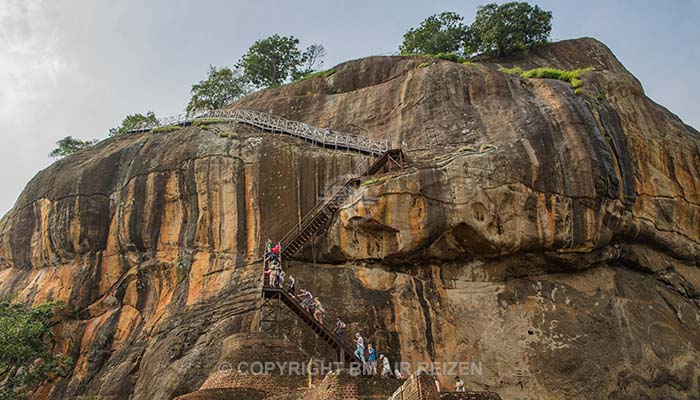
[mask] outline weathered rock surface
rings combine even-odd
[[[641,85],[600,42],[586,38],[546,46],[523,58],[485,60],[467,65],[414,57],[373,57],[341,64],[332,76],[256,93],[231,106],[267,112],[360,135],[387,138],[403,148],[409,160],[404,171],[387,174],[361,187],[339,213],[325,236],[303,250],[304,258],[288,268],[304,287],[311,287],[329,309],[346,317],[352,331],[361,330],[395,361],[476,361],[481,373],[463,377],[470,388],[495,391],[505,398],[699,398],[700,373],[700,134],[645,96]],[[57,399],[88,392],[109,399],[167,399],[196,390],[217,367],[226,337],[255,329],[259,292],[259,255],[265,237],[280,238],[340,176],[360,174],[369,161],[362,156],[316,148],[295,140],[227,125],[109,139],[92,149],[61,160],[35,177],[0,224],[0,293],[16,292],[26,302],[63,298],[69,305],[56,331],[57,350],[71,354],[76,361],[72,375],[47,388],[39,395]],[[523,67],[595,68],[584,75],[583,95],[575,95],[567,82],[514,77],[497,70],[515,65]],[[286,329],[309,353],[322,354],[324,349],[293,319]],[[236,139],[220,138],[216,129],[240,132]]]

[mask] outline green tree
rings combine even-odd
[[[463,17],[456,13],[452,12],[445,12],[433,15],[423,20],[418,28],[412,28],[403,35],[403,42],[399,49],[402,54],[410,54],[414,53],[423,54],[459,53],[466,38],[468,31],[468,27],[462,23]]]
[[[97,139],[91,140],[83,140],[75,138],[71,136],[67,136],[62,139],[56,142],[57,147],[49,153],[49,157],[63,157],[74,153],[80,150],[91,147],[99,141]]]
[[[0,306],[0,400],[23,399],[27,398],[30,393],[52,376],[65,374],[72,367],[72,360],[62,355],[53,355],[50,344],[52,337],[50,330],[50,321],[55,312],[64,306],[62,302],[47,302],[28,309],[19,304],[2,299]]]
[[[305,50],[301,55],[300,65],[297,68],[292,74],[292,79],[297,80],[320,69],[323,65],[323,61],[322,59],[326,54],[324,47],[319,44],[313,44],[308,47]]]
[[[542,10],[539,6],[533,6],[525,2],[509,2],[500,5],[493,3],[479,7],[474,23],[470,27],[467,39],[465,41],[465,53],[492,53],[498,55],[505,55],[520,51],[525,51],[535,45],[548,42],[550,36],[551,28],[552,12]]]
[[[225,67],[220,69],[210,65],[207,79],[193,85],[191,91],[192,96],[186,108],[188,114],[217,109],[226,105],[245,95],[249,92],[249,86],[247,80],[238,72]]]
[[[113,128],[109,130],[109,137],[122,135],[127,133],[130,129],[134,128],[137,124],[145,122],[148,123],[157,123],[158,121],[155,115],[152,111],[148,111],[145,115],[139,113],[127,115],[123,120],[120,126]]]
[[[256,41],[249,49],[239,62],[239,66],[243,69],[245,76],[256,86],[261,87],[278,86],[285,82],[288,78],[298,67],[301,61],[301,53],[298,49],[299,40],[292,36],[282,37],[276,34],[270,37]]]
[[[302,53],[298,48],[299,40],[293,36],[283,37],[276,34],[267,38],[256,41],[242,57],[237,66],[242,69],[246,78],[257,87],[270,87],[278,86],[288,81],[290,77],[297,78],[305,71],[304,66],[310,68],[308,72],[312,71],[313,66],[318,64],[325,53],[321,45],[312,45]]]

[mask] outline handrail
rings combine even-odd
[[[307,140],[322,146],[360,151],[375,156],[380,156],[391,148],[389,140],[378,140],[312,126],[302,122],[290,120],[269,114],[251,110],[235,109],[212,110],[204,114],[194,115],[181,114],[169,117],[161,118],[154,122],[143,122],[135,124],[126,132],[131,133],[141,132],[168,125],[185,125],[193,123],[197,120],[209,118],[217,118],[244,123],[269,131],[284,133]]]
[[[356,358],[352,349],[354,343],[347,335],[347,330],[342,342],[337,340],[337,335],[328,326],[317,321],[313,315],[306,309],[302,306],[300,301],[296,297],[289,294],[284,288],[265,285],[263,287],[264,290],[273,290],[278,291],[282,297],[287,299],[311,321],[320,329],[332,340],[340,346],[348,354],[352,356],[352,358]],[[331,317],[330,320],[334,320]]]
[[[353,183],[358,181],[361,176],[368,176],[373,174],[386,163],[389,157],[392,152],[400,152],[400,150],[388,150],[381,155],[360,177],[350,178],[337,190],[331,195],[329,200],[316,203],[314,207],[305,214],[299,222],[292,226],[280,241],[283,250],[293,243],[296,237],[301,234],[314,223],[322,212],[328,212],[328,208],[334,205],[339,207],[341,202],[345,201],[350,194],[349,189]]]
[[[308,211],[300,221],[292,227],[280,241],[282,244],[283,248],[290,244],[292,239],[311,225],[316,219],[316,217],[328,207],[338,202],[338,200],[342,194],[346,193],[349,186],[353,181],[357,180],[357,178],[348,179],[337,191],[335,191],[329,200],[325,202],[318,202],[312,209]]]

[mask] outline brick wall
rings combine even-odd
[[[258,362],[303,362],[308,361],[309,356],[294,343],[285,336],[278,336],[262,333],[246,333],[240,334],[232,335],[225,339],[222,345],[220,356],[219,363],[228,363],[234,366],[239,362],[245,362],[249,363]]]
[[[357,386],[344,380],[337,373],[330,373],[319,383],[309,395],[309,400],[358,400],[358,391]]]
[[[220,371],[210,375],[200,389],[233,388],[249,388],[259,390],[266,393],[273,394],[277,393],[281,390],[294,389],[305,386],[307,377],[301,376],[277,375],[263,374],[250,374],[240,373],[233,371]]]
[[[494,392],[482,391],[469,391],[465,392],[460,392],[440,393],[440,400],[501,400],[500,396]]]
[[[355,376],[351,376],[345,372],[335,373],[327,374],[322,381],[315,385],[314,389],[307,393],[303,400],[386,400],[402,382],[391,379],[383,379],[375,377]]]
[[[420,400],[419,389],[415,376],[411,375],[404,383],[404,384],[395,391],[389,399],[390,400]]]
[[[216,400],[220,399],[225,400],[250,400],[265,399],[271,396],[283,393],[295,392],[307,385],[307,378],[303,376],[288,376],[264,374],[246,374],[233,371],[220,371],[210,375],[198,391],[177,398],[177,400]]]
[[[433,377],[425,375],[411,375],[407,381],[399,388],[394,392],[390,400],[439,400],[439,395]]]
[[[485,391],[478,391],[438,393],[433,376],[423,375],[417,376],[412,374],[407,381],[390,396],[388,400],[501,400],[500,396],[496,393]]]
[[[358,393],[361,399],[372,400],[376,399],[379,400],[385,400],[394,393],[395,390],[403,384],[404,380],[388,379],[377,377],[361,377],[359,378],[354,378],[358,380]]]
[[[173,400],[263,400],[269,396],[265,393],[255,389],[245,388],[236,388],[234,389],[209,389],[201,390],[177,397]]]

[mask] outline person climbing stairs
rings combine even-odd
[[[281,314],[281,304],[283,304],[304,323],[311,328],[314,333],[334,350],[338,352],[339,356],[339,362],[343,363],[350,362],[355,362],[362,366],[361,360],[355,356],[348,343],[344,342],[340,342],[338,337],[328,328],[320,323],[302,306],[300,302],[283,288],[266,285],[263,285],[263,306],[261,310],[260,326],[261,330],[265,328],[264,324],[277,324],[272,326],[273,329],[279,329]]]
[[[362,175],[348,180],[325,202],[320,202],[296,225],[281,239],[282,247],[282,254],[287,260],[291,257],[305,245],[310,239],[314,237],[327,227],[332,216],[339,210],[341,205],[351,196],[355,189],[359,187],[362,177],[374,175],[391,162],[396,164],[401,165],[403,158],[403,152],[399,149],[392,149],[385,152],[379,157],[374,162]]]

